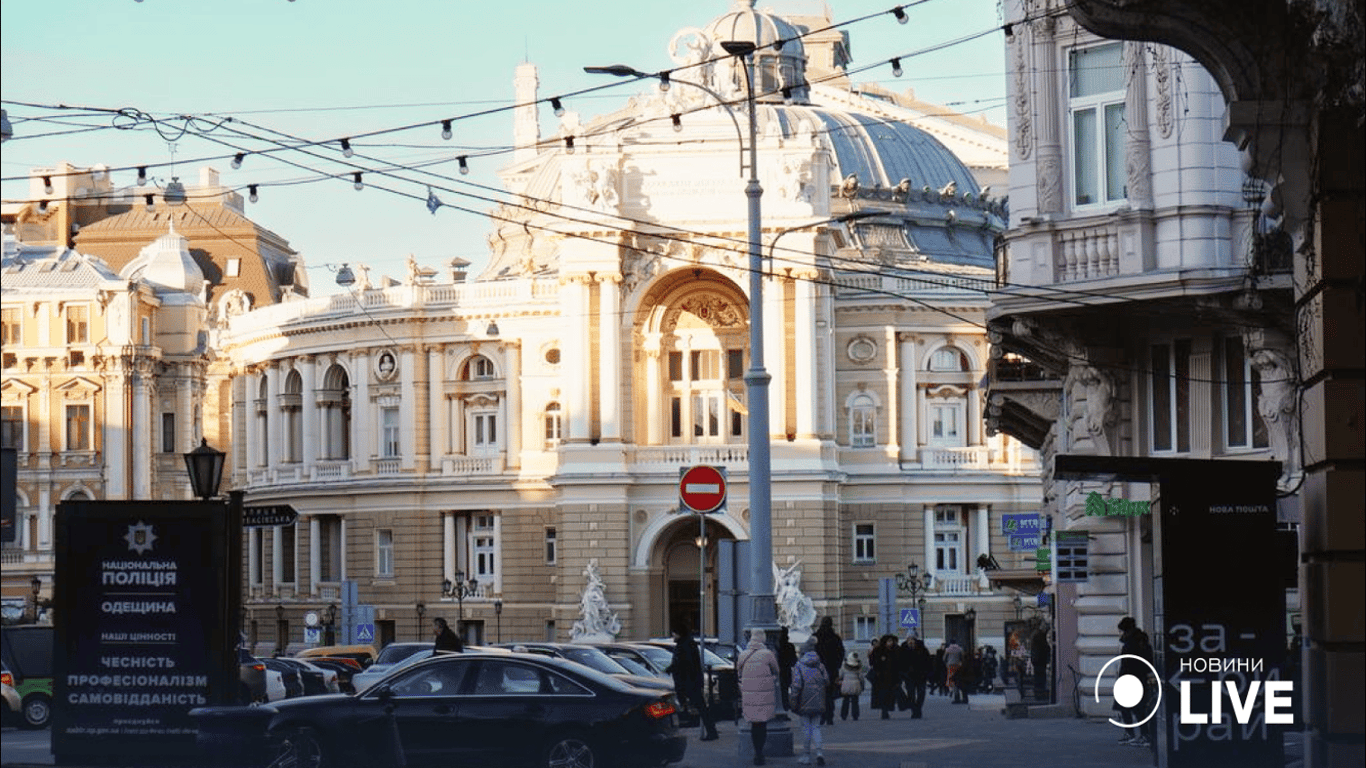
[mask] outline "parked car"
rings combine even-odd
[[[17,691],[13,686],[14,678],[11,672],[6,668],[0,667],[0,699],[3,699],[3,708],[0,712],[3,717],[3,725],[17,724],[20,720],[22,712],[22,701]]]
[[[315,666],[306,660],[288,657],[278,657],[274,660],[294,668],[297,672],[303,687],[303,695],[315,695],[340,692],[336,679],[336,671],[326,670]]]
[[[359,662],[350,658],[316,657],[301,659],[319,667],[336,673],[339,690],[343,693],[350,693],[355,691],[352,682],[355,675],[362,671]]]
[[[358,662],[362,670],[375,662],[378,655],[374,647],[366,644],[358,644],[356,645],[344,645],[322,646],[305,649],[295,654],[297,658],[330,657],[351,658]]]
[[[39,729],[49,726],[52,711],[55,639],[54,627],[47,625],[4,626],[0,634],[0,660],[13,678],[12,686],[21,700],[20,728]]]
[[[296,698],[304,695],[304,684],[299,670],[281,659],[277,658],[264,658],[260,660],[270,669],[279,673],[283,680],[286,691],[286,698]]]
[[[277,671],[269,669],[263,661],[254,657],[244,648],[238,648],[239,668],[239,696],[243,704],[258,703],[267,703],[284,699],[288,694],[282,675]]]
[[[626,668],[636,674],[656,677],[664,679],[671,679],[671,675],[652,665],[647,657],[639,649],[631,648],[628,644],[606,643],[595,643],[594,646],[600,648],[605,653]]]
[[[382,650],[380,656],[374,664],[353,676],[352,683],[355,692],[361,692],[396,670],[430,657],[435,653],[434,643],[407,643],[403,644],[395,643]],[[414,648],[404,648],[390,656],[390,661],[385,661],[385,652],[396,645],[415,646],[426,646]]]
[[[666,680],[652,675],[637,675],[613,659],[599,648],[591,645],[553,642],[528,642],[524,643],[500,644],[494,646],[516,651],[559,657],[587,666],[605,674],[611,675],[637,687],[672,691],[674,687],[671,679]]]
[[[407,766],[592,766],[615,765],[629,759],[629,765],[656,765],[683,760],[687,739],[677,729],[674,694],[661,690],[643,690],[569,660],[535,654],[467,652],[435,655],[396,672],[360,694],[301,698],[278,703],[267,730],[285,744],[298,764],[314,764],[327,768],[348,763],[377,762],[379,756],[400,748]],[[393,728],[387,727],[387,713],[393,713]]]

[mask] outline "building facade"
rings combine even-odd
[[[742,2],[727,15],[675,37],[673,88],[641,94],[618,112],[586,119],[569,111],[546,137],[537,123],[535,67],[517,69],[514,161],[501,175],[519,202],[495,209],[488,266],[468,282],[462,260],[433,268],[413,262],[397,281],[351,264],[345,293],[258,308],[232,318],[220,349],[233,367],[233,466],[251,504],[291,503],[302,515],[297,525],[251,530],[246,545],[248,632],[258,647],[298,645],[304,615],[340,601],[345,583],[356,582],[361,603],[374,606],[378,640],[425,638],[433,615],[458,620],[471,641],[569,636],[590,562],[596,560],[624,637],[658,636],[681,618],[712,632],[718,623],[718,540],[749,538],[746,386],[751,313],[764,312],[766,365],[770,372],[774,565],[801,571],[801,588],[850,640],[893,630],[878,615],[879,581],[904,577],[911,562],[931,573],[922,635],[1003,647],[1005,621],[1017,615],[1012,591],[993,590],[976,564],[980,554],[1023,568],[1025,555],[1008,553],[1002,516],[1038,510],[1035,454],[1010,437],[983,432],[983,378],[989,353],[984,329],[994,241],[1005,221],[1004,201],[984,196],[973,172],[897,103],[807,83],[807,60],[842,66],[839,37],[803,41],[801,28]],[[743,73],[718,45],[733,38],[756,41],[757,167],[763,193],[764,302],[756,308],[747,297]],[[700,464],[724,467],[729,477],[729,506],[704,520],[679,512],[679,469]],[[998,129],[939,119],[936,129],[1004,156]],[[983,174],[1004,168],[982,152]]]

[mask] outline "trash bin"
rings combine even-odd
[[[267,725],[277,711],[274,707],[263,705],[239,706],[199,707],[188,712],[197,728],[196,743],[204,765],[219,768],[257,768],[270,761],[271,744],[267,734]]]

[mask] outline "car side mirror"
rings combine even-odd
[[[389,686],[385,685],[375,691],[375,698],[382,702],[388,703],[393,700],[394,694],[392,690]]]

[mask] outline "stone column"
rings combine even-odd
[[[1064,63],[1054,44],[1057,21],[1054,17],[1045,15],[1028,25],[1034,41],[1033,98],[1034,113],[1038,116],[1038,132],[1036,178],[1039,214],[1060,213],[1064,210],[1063,197],[1063,176],[1064,166],[1059,126],[1062,111],[1058,88]]]
[[[259,586],[259,582],[255,580],[260,568],[259,557],[259,544],[262,533],[262,528],[253,527],[248,529],[247,557],[248,587]]]
[[[140,366],[134,374],[132,412],[132,499],[152,499],[151,470],[151,459],[152,455],[151,438],[154,428],[152,421],[152,390],[149,379],[151,374]]]
[[[319,457],[319,449],[323,436],[323,431],[320,427],[320,422],[317,398],[317,362],[313,355],[304,355],[299,357],[297,362],[301,378],[301,430],[302,436],[301,457],[303,462],[302,477],[307,478]]]
[[[428,378],[429,428],[430,432],[429,449],[429,466],[436,470],[441,467],[443,458],[449,453],[449,429],[447,407],[444,390],[444,345],[428,347]]]
[[[1124,59],[1127,85],[1125,106],[1126,140],[1126,196],[1132,208],[1138,210],[1151,210],[1154,206],[1152,190],[1152,176],[1148,108],[1149,100],[1147,84],[1148,70],[1144,49],[1149,43],[1129,41],[1124,43]],[[1158,65],[1165,66],[1165,60],[1159,60]]]
[[[620,299],[620,286],[623,276],[615,274],[598,275],[600,353],[598,362],[599,368],[599,433],[602,440],[618,442],[622,439],[622,398],[621,375],[622,365]]]
[[[400,435],[400,470],[411,472],[415,467],[417,447],[416,390],[416,349],[409,345],[399,349],[400,363],[400,394],[399,413]]]
[[[592,390],[590,357],[591,349],[588,312],[589,303],[587,275],[563,276],[562,300],[565,323],[562,355],[565,387],[563,401],[566,413],[565,426],[565,438],[567,442],[586,442],[591,435],[591,394]]]
[[[787,384],[792,379],[788,369],[792,362],[786,352],[786,339],[789,329],[786,322],[786,304],[790,296],[791,280],[786,278],[770,278],[765,281],[763,296],[764,348],[765,367],[772,377],[769,387],[769,428],[770,436],[777,439],[785,439],[788,390]]]
[[[105,466],[105,499],[116,500],[129,498],[128,436],[129,432],[127,407],[129,395],[128,376],[122,369],[122,362],[114,361],[109,364],[118,369],[106,374],[104,381],[104,436],[103,459]]]
[[[519,468],[521,464],[523,411],[521,373],[521,344],[517,341],[510,341],[503,344],[505,352],[505,394],[506,428],[504,432],[507,443],[505,451],[507,468]]]
[[[194,381],[191,377],[193,366],[180,366],[180,376],[175,380],[176,394],[176,407],[178,412],[175,424],[175,452],[183,454],[198,446],[194,441],[195,425],[192,420],[195,410],[193,405]]]
[[[310,581],[308,593],[314,595],[319,595],[319,583],[321,579],[321,526],[319,517],[311,514],[308,518],[309,534],[309,567]]]
[[[968,386],[966,392],[966,410],[967,414],[966,437],[967,446],[982,446],[982,427],[983,423],[981,393],[975,383]]]
[[[990,554],[990,524],[989,505],[980,504],[976,506],[973,524],[973,550],[966,565],[968,574],[975,572],[977,558],[981,555]],[[985,571],[979,573],[979,586],[984,589],[989,589],[989,581]]]
[[[285,583],[283,535],[283,526],[272,527],[272,588],[278,596],[281,583]]]
[[[370,360],[368,350],[361,349],[354,352],[352,357],[353,381],[351,448],[352,465],[357,472],[369,472],[373,450],[371,427],[374,417],[374,410],[370,395]]]
[[[918,418],[916,348],[914,337],[906,333],[899,333],[897,337],[899,344],[897,364],[901,371],[898,390],[896,394],[899,404],[900,423],[899,458],[902,463],[913,463],[918,460],[919,436],[917,429]]]
[[[924,554],[925,569],[936,575],[935,564],[935,547],[934,543],[935,523],[935,506],[931,504],[923,505]]]
[[[442,563],[443,579],[454,581],[457,568],[455,538],[456,540],[456,518],[454,514],[448,513],[442,513]]]
[[[796,413],[796,433],[799,439],[815,439],[820,431],[816,421],[819,411],[815,372],[819,370],[815,351],[816,325],[816,305],[818,300],[815,281],[820,275],[814,270],[807,270],[796,275],[795,292],[795,320],[793,330],[795,345],[795,354],[791,374],[795,383]]]
[[[882,345],[885,353],[883,373],[886,387],[886,400],[887,404],[885,417],[886,429],[886,455],[901,457],[900,440],[900,404],[899,389],[900,369],[898,363],[897,331],[889,328],[885,333]],[[878,422],[883,424],[883,418],[879,416]]]
[[[665,443],[664,432],[665,412],[662,393],[661,370],[661,339],[659,333],[651,333],[646,336],[644,345],[645,361],[645,411],[643,416],[646,421],[646,444],[654,446]]]
[[[280,407],[280,399],[281,385],[278,364],[272,361],[266,365],[265,372],[267,383],[266,411],[267,415],[267,449],[266,466],[270,468],[272,475],[282,463],[283,452],[286,436],[286,421],[284,412]]]

